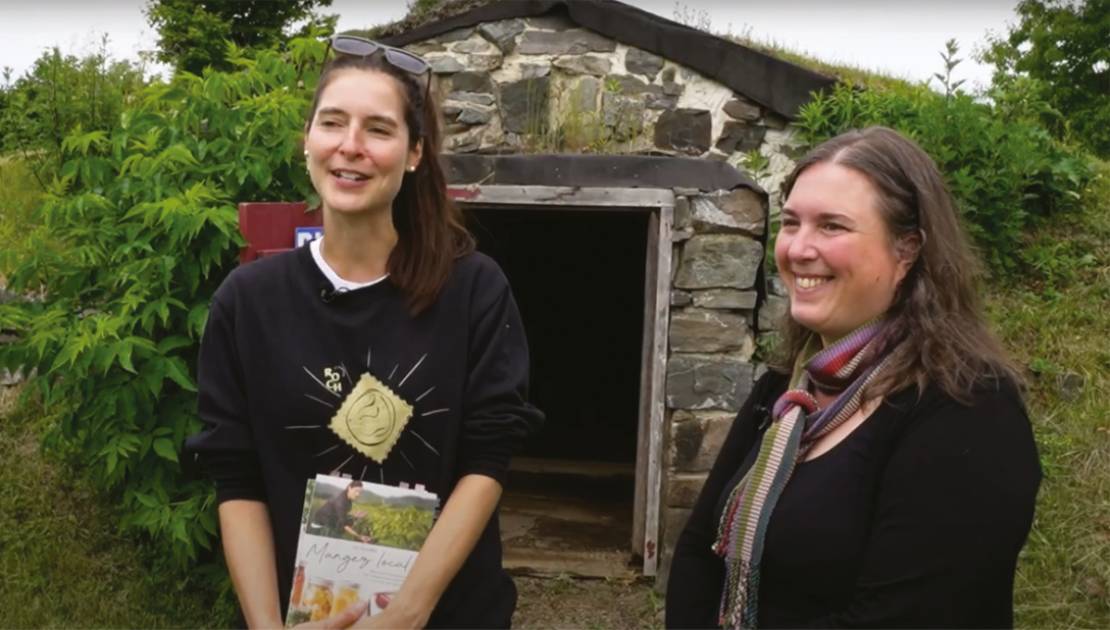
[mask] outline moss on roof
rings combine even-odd
[[[906,78],[893,76],[876,71],[850,65],[826,62],[805,53],[794,50],[774,42],[763,41],[747,36],[740,36],[732,34],[719,35],[728,40],[746,47],[836,80],[850,83],[857,87],[877,87],[881,88],[912,85],[916,82]]]
[[[760,41],[749,34],[741,35],[707,32],[707,35],[714,35],[830,78],[848,82],[858,86],[887,87],[895,85],[909,85],[912,81],[857,67],[825,62],[811,56],[780,45],[772,41]],[[494,2],[511,0],[415,0],[410,3],[409,13],[403,18],[394,22],[376,26],[366,30],[346,32],[374,38],[384,38],[394,36],[434,22],[446,19]]]
[[[499,0],[415,0],[409,4],[409,13],[403,18],[394,22],[376,26],[364,31],[347,31],[347,34],[358,34],[375,38],[384,38],[396,35],[419,27],[424,25],[452,17]]]

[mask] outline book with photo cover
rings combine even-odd
[[[420,489],[401,488],[329,475],[319,475],[307,482],[296,560],[296,566],[286,621],[287,628],[306,622],[322,620],[338,614],[357,601],[368,601],[365,615],[370,616],[384,610],[405,579],[434,523],[439,503],[437,495]]]

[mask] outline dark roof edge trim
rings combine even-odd
[[[828,90],[836,80],[722,38],[688,27],[614,0],[496,0],[490,3],[448,18],[429,23],[407,32],[383,39],[383,43],[402,46],[432,38],[454,30],[502,20],[540,16],[560,7],[578,25],[612,39],[657,55],[698,72],[790,120],[796,120],[800,108],[811,100],[813,93]]]
[[[657,156],[611,155],[539,154],[518,155],[444,154],[440,157],[450,186],[471,184],[568,187],[641,188],[685,188],[708,192],[748,188],[766,197],[766,192],[746,174],[725,162],[692,158]]]

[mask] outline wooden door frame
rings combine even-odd
[[[620,210],[650,213],[645,273],[643,337],[633,528],[632,551],[643,556],[643,575],[653,576],[657,573],[660,544],[661,503],[665,414],[665,391],[671,282],[672,242],[675,196],[670,188],[625,188],[498,185],[454,185],[448,187],[450,196],[464,209],[515,209],[526,210],[558,208],[577,211]]]

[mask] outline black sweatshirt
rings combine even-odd
[[[493,260],[477,252],[458,261],[435,304],[413,318],[403,296],[389,280],[352,291],[335,293],[306,246],[293,251],[255,261],[233,270],[214,296],[200,351],[198,412],[207,430],[189,441],[188,448],[200,455],[217,484],[217,500],[246,499],[266,502],[272,519],[282,617],[287,611],[306,482],[320,472],[391,485],[422,485],[445,503],[461,476],[484,474],[504,484],[510,458],[542,423],[544,415],[527,402],[529,355],[523,327],[506,278]],[[516,600],[515,586],[502,569],[498,518],[494,515],[471,554],[433,612],[428,627],[479,628],[509,627]],[[411,416],[382,464],[356,450],[333,430],[333,420],[348,427],[367,419],[345,414],[350,405],[371,400],[378,406],[386,397],[355,388],[372,377],[385,386],[411,407]]]
[[[798,465],[769,520],[761,566],[758,606],[758,628],[1012,628],[1012,599],[1016,560],[1031,528],[1041,473],[1031,426],[1015,386],[1008,381],[976,390],[970,406],[961,405],[930,385],[919,399],[916,387],[892,395],[859,427],[828,452]],[[759,431],[775,401],[787,386],[787,376],[768,372],[760,381],[738,414],[675,549],[666,596],[666,628],[718,628],[720,599],[724,582],[724,561],[711,550],[727,496],[754,462]]]

